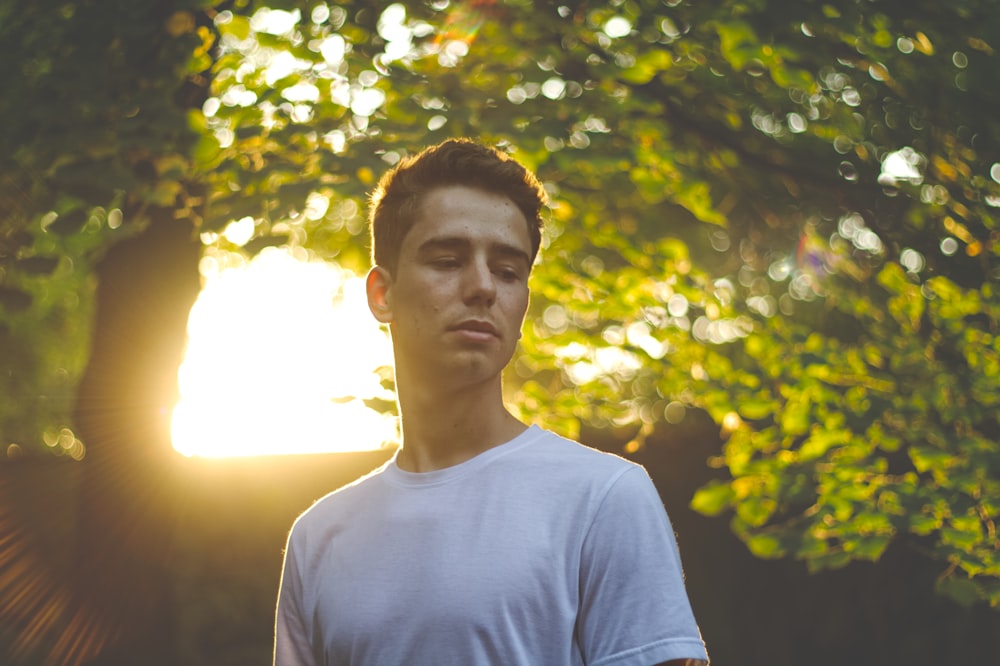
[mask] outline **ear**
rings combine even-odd
[[[392,285],[392,275],[384,268],[376,266],[368,274],[366,280],[366,289],[368,304],[373,315],[380,323],[389,324],[392,319],[392,314],[389,299],[389,291]]]

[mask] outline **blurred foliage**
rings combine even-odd
[[[191,56],[215,42],[210,29],[196,25],[196,13],[206,2],[187,0],[166,3],[17,1],[1,0],[0,9],[0,79],[0,299],[0,455],[45,452],[80,457],[83,448],[58,446],[68,430],[76,385],[87,361],[94,304],[94,268],[109,244],[143,230],[151,207],[174,209],[177,215],[192,215],[199,204],[189,195],[190,151],[196,137],[183,110],[200,64]]]
[[[472,135],[501,144],[538,173],[552,196],[543,259],[534,272],[532,314],[509,380],[521,415],[573,434],[581,424],[629,430],[635,451],[661,422],[677,423],[693,408],[711,414],[726,439],[722,454],[709,462],[728,476],[701,489],[692,500],[697,511],[731,516],[732,529],[761,557],[793,556],[818,569],[878,558],[893,539],[907,540],[942,562],[940,590],[959,601],[1000,604],[1000,429],[995,402],[1000,401],[996,224],[1000,193],[1000,94],[994,84],[1000,23],[992,2],[790,2],[782,0],[551,2],[306,3],[274,0],[265,6],[244,0],[208,11],[212,24],[198,27],[183,11],[155,25],[122,26],[121,41],[102,42],[100,72],[120,61],[108,45],[134,39],[148,48],[139,85],[117,85],[110,98],[96,78],[59,91],[66,98],[52,118],[79,123],[115,96],[172,94],[194,71],[210,78],[212,97],[182,125],[169,104],[122,103],[92,142],[73,125],[74,159],[39,132],[13,132],[18,186],[32,204],[2,225],[5,263],[35,257],[49,209],[64,216],[92,202],[71,191],[33,192],[75,164],[91,175],[100,159],[106,211],[118,197],[154,199],[200,216],[210,252],[252,252],[269,244],[294,244],[359,271],[367,267],[363,201],[378,175],[405,153],[450,136]],[[22,88],[68,62],[55,57],[12,74]],[[252,219],[256,235],[241,248],[224,234],[229,222]],[[67,16],[52,24],[79,31],[63,48],[99,29]],[[5,100],[29,98],[26,92],[3,97],[2,114],[32,120]],[[186,179],[205,189],[205,201],[184,201]],[[145,11],[123,2],[113,10],[121,21]],[[101,245],[117,233],[94,223]],[[22,284],[11,266],[2,284]],[[27,40],[2,19],[4,35]],[[89,226],[64,234],[80,243]],[[139,120],[147,122],[133,135],[123,130]],[[143,171],[143,148],[156,156]]]

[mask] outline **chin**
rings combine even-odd
[[[499,378],[505,366],[495,361],[485,359],[478,355],[466,354],[456,354],[459,358],[455,358],[447,364],[447,368],[438,368],[434,373],[438,376],[450,375],[463,383],[472,384],[486,383]]]

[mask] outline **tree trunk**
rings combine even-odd
[[[79,388],[76,409],[77,432],[87,448],[81,485],[77,590],[80,601],[77,614],[66,629],[69,637],[80,634],[75,663],[106,664],[173,664],[175,609],[172,602],[170,563],[177,499],[169,424],[170,412],[177,399],[177,371],[184,351],[188,315],[200,289],[199,267],[200,247],[190,221],[174,219],[172,209],[152,210],[149,227],[140,235],[115,245],[98,265],[97,306],[91,358]]]

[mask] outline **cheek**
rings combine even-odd
[[[416,332],[428,327],[427,325],[447,311],[447,302],[439,295],[432,293],[429,288],[420,292],[412,292],[407,294],[405,304],[395,312],[398,319],[405,322],[407,328]]]
[[[519,318],[523,318],[527,310],[529,302],[529,295],[527,290],[519,290],[511,295],[510,299],[508,301],[508,311],[516,314]]]

